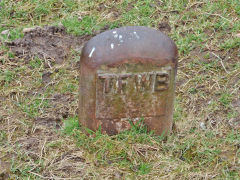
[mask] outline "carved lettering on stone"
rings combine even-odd
[[[130,83],[134,83],[134,87],[137,92],[141,92],[150,91],[155,92],[167,90],[169,81],[169,74],[165,72],[151,72],[147,73],[140,73],[132,74],[128,73],[124,74],[98,74],[98,77],[103,84],[103,88],[102,90],[105,94],[112,93],[125,93],[126,89],[129,85],[130,81],[132,82]]]

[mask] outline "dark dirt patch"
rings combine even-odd
[[[58,94],[60,93],[56,94],[53,96],[53,102],[60,102],[64,104],[68,102],[74,100],[71,98],[74,98],[70,95],[72,94]]]
[[[34,121],[35,125],[43,127],[49,129],[61,129],[63,123],[62,119],[68,119],[66,118],[76,116],[77,112],[77,97],[74,95],[70,93],[66,93],[62,94],[56,94],[52,95],[49,99],[49,107],[45,108],[43,113],[41,113],[41,115],[35,118]]]
[[[134,8],[134,4],[137,3],[133,1],[133,2],[128,3],[128,5],[126,9],[126,11],[129,11],[133,9]]]
[[[171,29],[170,25],[166,22],[163,22],[159,24],[158,27],[159,30],[165,33],[169,33],[171,30]]]
[[[232,102],[233,107],[239,107],[240,109],[240,99],[237,99]]]
[[[240,99],[235,99],[234,101],[233,99],[232,105],[235,111],[237,111],[240,116]],[[238,117],[239,119],[239,126],[240,124],[240,117]]]
[[[30,129],[31,128],[28,129],[26,134],[21,137],[18,138],[17,142],[28,156],[35,160],[39,159],[47,153],[47,149],[46,144],[56,142],[59,138],[59,134],[58,134],[53,126],[56,126],[53,124],[61,124],[55,120],[55,123],[52,119],[42,118],[38,118],[35,122],[34,126]]]
[[[42,75],[42,80],[44,84],[46,84],[50,82],[51,81],[51,77],[52,73],[50,72],[44,72]]]
[[[236,130],[240,130],[240,119],[238,116],[237,118],[233,118],[229,120],[229,124],[231,128]]]
[[[64,60],[69,54],[71,49],[75,49],[80,50],[83,45],[85,41],[90,39],[90,36],[80,36],[78,37],[67,34],[64,27],[47,26],[43,28],[38,27],[25,31],[25,35],[22,39],[18,39],[6,44],[11,48],[11,51],[19,58],[24,58],[27,62],[34,57],[38,57],[45,60],[49,60],[55,62],[53,63],[61,64]]]
[[[41,152],[40,153],[41,149],[40,142],[41,141],[37,136],[33,137],[27,136],[29,137],[20,138],[22,139],[18,141],[18,144],[21,145],[21,149],[24,149],[24,152],[33,159],[36,160],[38,159]]]
[[[5,161],[1,159],[0,160],[0,180],[10,179],[9,178],[9,176],[11,165],[10,163]]]
[[[52,104],[53,108],[54,108],[52,112],[53,112],[56,118],[61,119],[65,119],[69,117],[70,116],[75,116],[76,114],[75,110],[73,109],[76,109],[77,104],[73,103],[74,101],[77,97],[73,97],[75,96],[71,94],[58,94],[53,96],[54,98],[50,103]]]
[[[67,34],[64,27],[47,26],[43,28],[38,27],[34,28],[28,28],[23,30],[25,34],[23,38],[15,40],[7,44],[11,49],[12,52],[16,55],[15,60],[19,58],[23,59],[24,63],[28,63],[32,58],[37,57],[44,61],[44,67],[47,68],[52,66],[55,64],[61,64],[65,66],[65,67],[69,67],[72,72],[79,61],[75,62],[77,63],[70,66],[67,57],[73,56],[72,50],[76,51],[80,53],[83,46],[85,42],[93,36],[78,36],[78,37]],[[62,124],[62,119],[66,119],[70,116],[75,116],[76,114],[77,105],[76,101],[77,97],[71,93],[67,93],[63,94],[54,94],[48,97],[49,101],[49,107],[43,109],[40,115],[34,119],[34,124],[48,129],[57,129],[61,128]],[[47,69],[43,70],[42,75],[42,84],[44,85],[37,89],[31,90],[25,96],[32,96],[36,94],[40,94],[44,93],[46,87],[53,86],[55,82],[52,76],[56,71],[57,74],[58,70],[57,67],[54,72]],[[110,27],[104,27],[107,29]]]
[[[59,129],[61,127],[62,123],[61,119],[57,118],[49,117],[45,117],[47,118],[37,118],[35,119],[35,123],[36,125],[40,125],[50,128],[54,128]]]

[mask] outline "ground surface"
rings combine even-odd
[[[105,0],[88,1],[56,0],[28,0],[24,1],[2,0],[0,4],[0,173],[0,179],[151,179],[240,179],[240,54],[239,50],[240,46],[240,4],[238,0],[167,1],[149,0],[144,1],[124,0],[109,1]],[[166,139],[147,133],[144,128],[134,127],[129,131],[110,137],[97,132],[89,137],[85,136],[78,124],[76,115],[78,99],[78,68],[82,46],[88,39],[104,30],[125,25],[142,25],[161,30],[170,36],[177,44],[179,51],[179,65],[176,92],[176,97],[174,118],[175,124],[172,134]]]

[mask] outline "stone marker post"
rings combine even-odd
[[[175,85],[175,79],[177,67],[177,49],[175,43],[165,35],[159,31],[145,27],[139,26],[129,26],[107,31],[100,34],[91,39],[84,47],[82,52],[80,66],[80,86],[79,109],[79,118],[82,125],[90,129],[95,131],[101,126],[102,132],[111,135],[116,134],[123,130],[130,129],[130,125],[129,120],[136,124],[142,117],[149,130],[154,130],[156,134],[162,134],[170,131],[172,127],[174,95]]]

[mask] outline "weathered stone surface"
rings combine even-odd
[[[137,26],[130,26],[104,32],[91,39],[85,46],[82,53],[80,65],[80,86],[79,113],[80,123],[88,128],[95,130],[100,126],[103,132],[111,135],[116,134],[122,131],[130,128],[129,120],[136,124],[142,117],[149,130],[153,130],[158,134],[170,131],[172,126],[172,118],[176,71],[177,65],[177,49],[173,41],[165,35],[159,31],[145,27]]]

